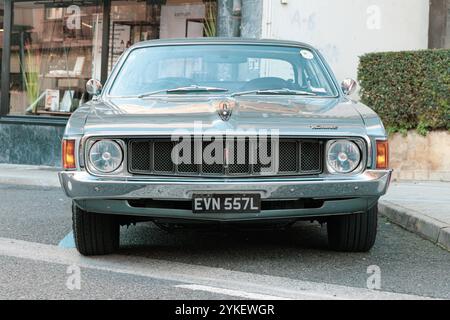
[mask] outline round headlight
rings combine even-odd
[[[89,158],[90,164],[92,168],[99,172],[104,173],[110,173],[116,170],[121,166],[123,159],[123,152],[121,146],[117,142],[110,140],[101,140],[94,143],[90,149],[89,154]]]
[[[351,172],[357,168],[359,164],[361,159],[361,155],[360,151],[358,147],[354,142],[345,140],[339,140],[331,143],[328,148],[327,157],[327,161],[328,167],[331,172],[342,173],[347,173]]]

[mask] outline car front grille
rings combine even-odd
[[[257,176],[280,175],[314,175],[322,172],[322,164],[323,144],[321,140],[313,139],[280,138],[276,140],[238,137],[232,138],[212,138],[208,141],[191,138],[181,153],[179,149],[173,154],[180,154],[183,160],[177,161],[172,160],[172,151],[179,142],[168,139],[153,138],[155,139],[144,138],[130,139],[128,143],[128,169],[130,173],[140,175],[168,175],[191,176]],[[276,155],[278,155],[278,161],[276,161]]]

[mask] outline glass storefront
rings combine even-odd
[[[3,25],[4,13],[4,1],[2,0],[0,0],[0,57],[1,57],[3,49],[3,41],[4,29]],[[0,82],[1,80],[1,72],[2,62],[0,58],[0,60]]]
[[[97,31],[102,13],[102,6],[97,3],[80,6],[62,6],[56,3],[26,2],[16,2],[13,7],[14,13],[11,40],[10,89],[10,115],[66,115],[75,109],[81,103],[87,99],[85,92],[85,83],[95,72],[96,65],[92,62],[99,45]]]
[[[111,1],[109,6],[98,0],[77,1],[53,0],[51,1],[14,1],[12,6],[13,14],[11,33],[11,42],[9,80],[9,115],[23,115],[68,117],[79,105],[91,98],[85,90],[85,82],[91,78],[101,79],[103,67],[108,74],[118,58],[128,47],[137,42],[152,39],[215,36],[216,1],[186,0],[149,0]],[[103,21],[105,8],[110,11],[108,16],[109,32],[108,55],[102,55],[102,45],[105,35]],[[107,57],[108,61],[101,61]]]

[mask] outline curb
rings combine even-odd
[[[424,214],[398,205],[386,200],[379,201],[378,207],[380,214],[384,216],[392,222],[410,231],[419,235],[428,240],[449,251],[450,251],[450,225],[435,219]]]
[[[60,185],[57,173],[60,169],[53,167],[38,166],[24,165],[20,165],[0,164],[0,184],[23,185],[33,186],[50,187],[60,187]]]

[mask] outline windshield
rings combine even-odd
[[[109,94],[113,96],[136,96],[143,97],[154,94],[215,94],[219,92],[229,94],[257,94],[265,90],[273,90],[268,94],[293,94],[317,96],[336,96],[337,92],[332,81],[315,52],[307,48],[261,45],[202,45],[163,46],[138,48],[131,51],[118,73],[112,84]]]

